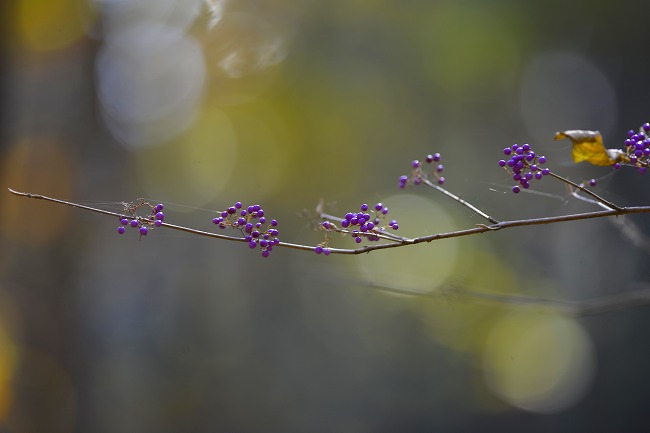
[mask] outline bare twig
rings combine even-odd
[[[548,224],[630,214],[639,213],[650,213],[650,206],[641,206],[639,207],[629,207],[576,214],[520,220],[504,221],[489,225],[480,225],[473,228],[429,235],[413,238],[403,238],[397,242],[386,244],[379,244],[369,245],[355,249],[348,249],[330,248],[330,252],[334,254],[343,254],[354,255],[368,253],[372,251],[399,247],[446,239],[496,231],[515,227]],[[19,192],[9,188],[12,194],[23,197],[48,201],[120,218],[128,215],[121,214],[63,200],[53,198],[38,194]],[[239,242],[246,242],[243,238],[228,236],[167,223],[162,223],[162,227],[207,237]],[[276,246],[300,250],[313,251],[314,247],[305,245],[282,242]]]

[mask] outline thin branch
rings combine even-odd
[[[537,308],[541,307],[548,308],[567,314],[578,316],[588,316],[650,305],[650,289],[648,285],[635,284],[638,288],[623,293],[611,295],[580,301],[573,301],[512,294],[504,294],[485,291],[474,291],[456,287],[425,293],[412,292],[394,287],[390,287],[378,284],[371,284],[372,286],[381,290],[402,295],[426,298],[443,298],[452,300],[459,299],[484,301],[511,308]]]
[[[577,189],[591,196],[600,202],[604,204],[610,208],[619,211],[623,209],[616,205],[594,193],[583,186],[569,180],[563,177],[552,172],[547,173],[553,177],[572,186]]]
[[[428,186],[434,189],[452,199],[462,205],[470,209],[493,224],[497,224],[499,221],[491,217],[482,211],[466,201],[450,192],[444,188],[437,185],[425,178],[421,178],[422,182]]]
[[[650,213],[650,206],[642,206],[638,207],[629,207],[576,214],[520,220],[504,221],[489,225],[480,225],[473,228],[412,238],[404,238],[398,242],[387,244],[374,244],[355,249],[348,249],[328,248],[332,254],[343,254],[354,255],[367,253],[372,251],[393,248],[451,238],[460,237],[505,229],[515,227],[548,224],[614,216],[641,213]],[[19,192],[9,188],[10,193],[23,197],[48,201],[120,218],[129,216],[117,213],[37,194]],[[171,224],[162,222],[162,227],[168,228],[202,236],[240,242],[246,242],[243,238],[232,237]],[[276,246],[300,250],[313,251],[314,247],[286,242],[282,242]]]

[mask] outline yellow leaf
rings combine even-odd
[[[618,162],[627,162],[628,158],[622,150],[616,149],[606,149],[603,144],[602,137],[599,131],[579,130],[569,130],[561,132],[557,132],[554,138],[558,140],[569,138],[573,144],[572,155],[575,163],[586,161],[594,165],[603,166],[607,166],[612,165]]]

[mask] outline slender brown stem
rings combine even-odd
[[[622,208],[612,203],[580,185],[552,172],[549,172],[549,175],[578,189],[594,198],[598,201],[604,204],[610,208],[618,211],[622,210]]]
[[[650,206],[641,206],[639,207],[627,207],[576,214],[520,220],[504,221],[489,225],[479,225],[473,228],[423,236],[410,239],[406,238],[394,243],[369,245],[356,249],[346,249],[330,248],[330,252],[336,254],[347,254],[351,255],[362,254],[377,250],[393,248],[451,238],[460,237],[505,229],[515,227],[548,224],[638,213],[650,213]],[[49,197],[37,194],[19,192],[9,188],[10,193],[23,197],[48,201],[86,210],[120,218],[126,215]],[[208,237],[240,242],[246,242],[243,238],[222,235],[167,223],[163,223],[162,227]],[[282,242],[277,246],[300,250],[313,251],[314,247],[286,242]]]
[[[500,223],[499,221],[491,217],[482,211],[466,201],[450,192],[444,188],[437,185],[433,183],[427,179],[422,179],[423,183],[432,188],[452,199],[462,205],[470,209],[485,219],[494,224]]]

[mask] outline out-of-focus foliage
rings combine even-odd
[[[457,230],[485,222],[465,208],[421,188],[399,192],[396,181],[413,159],[436,151],[444,154],[446,186],[499,220],[591,210],[588,203],[565,201],[565,189],[545,181],[541,195],[522,194],[513,198],[496,163],[501,148],[525,141],[544,151],[554,170],[574,180],[599,177],[598,192],[620,204],[644,204],[649,199],[644,178],[606,167],[572,164],[566,146],[552,142],[553,132],[570,128],[601,131],[607,142],[622,141],[624,132],[647,120],[647,68],[642,67],[647,38],[644,25],[630,23],[631,17],[647,16],[637,2],[581,1],[574,2],[322,0],[20,0],[2,3],[2,97],[0,185],[119,210],[121,201],[144,197],[165,203],[166,221],[214,231],[213,211],[237,200],[259,204],[279,219],[282,240],[315,245],[322,240],[303,215],[323,200],[331,214],[353,207],[363,200],[384,202],[406,236]],[[464,291],[579,300],[621,292],[649,280],[647,258],[606,220],[512,230],[351,257],[324,256],[280,249],[266,261],[242,246],[161,230],[141,241],[116,235],[117,220],[4,194],[0,204],[0,424],[7,431],[75,432],[284,431],[591,431],[647,426],[645,387],[650,350],[644,343],[649,319],[645,309],[585,319],[568,316],[550,308],[501,303],[459,296]],[[578,143],[581,158],[603,157],[599,138]],[[334,236],[332,246],[351,247],[354,239]],[[648,221],[637,219],[643,234]]]

